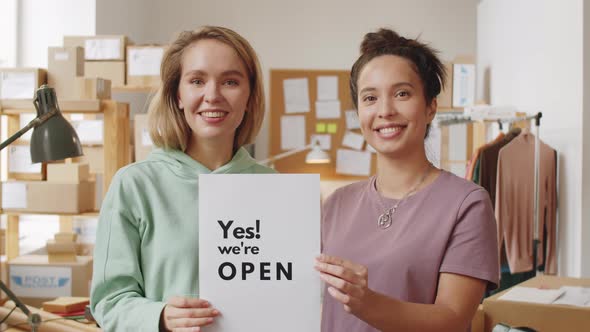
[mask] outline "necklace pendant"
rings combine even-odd
[[[385,229],[389,228],[392,224],[392,217],[391,210],[388,210],[388,211],[380,215],[378,219],[378,225],[381,229]]]

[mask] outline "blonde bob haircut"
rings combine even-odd
[[[148,108],[148,123],[150,136],[155,146],[162,148],[186,151],[191,134],[191,130],[185,118],[184,112],[179,108],[177,96],[182,69],[182,61],[185,50],[194,43],[200,40],[210,39],[219,41],[233,48],[244,63],[249,81],[250,93],[244,117],[235,134],[233,146],[234,152],[243,146],[253,142],[261,127],[265,110],[265,102],[262,77],[259,61],[255,52],[249,43],[241,36],[231,29],[213,26],[204,26],[194,31],[185,31],[180,33],[176,40],[170,44],[163,57],[160,71],[161,83]]]

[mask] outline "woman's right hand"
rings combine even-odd
[[[196,298],[177,297],[173,297],[168,300],[160,318],[160,325],[164,331],[180,332],[197,331],[201,331],[201,326],[205,326],[211,324],[216,316],[220,315],[219,311],[211,307],[210,303],[204,300]]]

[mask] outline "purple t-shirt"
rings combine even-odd
[[[433,304],[436,297],[439,274],[444,272],[464,275],[488,281],[488,289],[496,288],[499,280],[499,269],[496,225],[489,195],[483,188],[443,170],[436,180],[402,202],[393,216],[393,224],[384,230],[378,226],[378,217],[387,209],[393,206],[398,201],[381,196],[375,187],[375,177],[340,188],[325,201],[322,212],[322,244],[324,253],[350,260],[368,267],[369,287],[374,291],[402,301],[426,304]],[[322,313],[322,332],[354,331],[359,332],[378,331],[348,312],[325,291]]]

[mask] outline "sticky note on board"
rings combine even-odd
[[[333,134],[337,133],[337,124],[335,123],[331,123],[327,124],[327,132],[331,134]]]
[[[317,123],[316,126],[316,132],[319,133],[325,133],[326,131],[326,124],[324,123]]]

